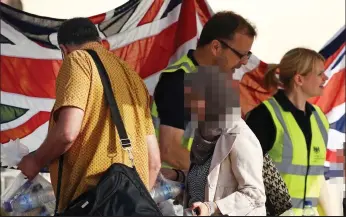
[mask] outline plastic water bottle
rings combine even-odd
[[[13,202],[12,206],[14,211],[19,212],[25,212],[36,208],[44,205],[44,204],[49,202],[55,200],[55,196],[53,191],[51,190],[43,190],[36,193],[30,193],[21,195]]]
[[[316,214],[313,208],[312,207],[312,202],[310,201],[305,201],[304,204],[303,216],[316,216]]]
[[[282,214],[279,216],[295,216],[295,214],[293,210],[291,209],[290,209],[286,211]]]
[[[171,199],[175,198],[176,197],[182,192],[184,188],[184,184],[183,183],[175,182],[169,182],[171,183],[166,182],[156,186],[155,187],[152,191],[151,194],[152,197],[155,202],[158,203]]]
[[[12,212],[12,216],[50,216],[50,214],[47,210],[45,206],[41,206],[43,207],[40,207],[30,210],[26,212]]]
[[[37,184],[33,185],[34,184],[30,181],[26,181],[10,198],[6,201],[4,202],[3,206],[6,212],[11,212],[13,211],[13,207],[12,205],[15,200],[21,195],[29,192],[33,189],[37,189],[42,188],[41,184]]]

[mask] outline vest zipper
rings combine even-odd
[[[304,192],[303,207],[304,210],[304,204],[306,200],[307,183],[308,173],[309,175],[310,160],[310,150],[311,144],[310,147],[307,147],[307,152],[308,150],[307,157],[307,169],[305,177],[305,181]]]

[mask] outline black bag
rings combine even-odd
[[[144,216],[163,216],[138,174],[133,163],[133,157],[131,151],[131,143],[128,137],[120,114],[113,93],[108,76],[104,67],[96,52],[92,50],[87,50],[95,62],[99,72],[102,82],[107,100],[110,106],[111,114],[112,119],[118,131],[123,149],[128,152],[133,168],[131,168],[123,164],[117,163],[112,164],[108,170],[104,174],[101,178],[97,186],[84,193],[70,203],[66,209],[61,213],[57,213],[59,203],[63,163],[63,154],[60,158],[59,162],[58,181],[55,215],[66,216],[84,216],[88,215],[95,216],[131,216],[135,215]]]
[[[263,172],[262,170],[264,184],[265,188],[266,198],[266,206],[267,216],[278,216],[282,214],[286,211],[292,208],[291,197],[289,193],[288,189],[284,181],[272,160],[268,154],[265,154],[263,164]]]

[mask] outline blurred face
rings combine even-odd
[[[251,48],[254,41],[254,38],[244,34],[236,33],[234,36],[233,40],[225,39],[220,39],[212,41],[212,46],[213,52],[216,58],[216,63],[220,68],[224,72],[234,73],[235,69],[239,68],[243,65],[246,65],[251,54]]]
[[[239,108],[239,94],[236,88],[232,88],[232,80],[228,74],[219,72],[217,67],[198,67],[198,73],[189,73],[185,78],[190,78],[189,82],[186,82],[185,89],[185,102],[186,107],[190,108],[193,116],[191,118],[192,122],[199,123],[203,122],[206,127],[213,128],[223,128],[226,124],[226,122],[232,122],[233,115],[239,115],[235,109]]]
[[[302,91],[306,96],[308,98],[319,96],[323,94],[324,85],[325,83],[328,79],[324,72],[325,70],[323,61],[318,61],[315,66],[312,72],[309,73],[305,75],[295,75],[297,76],[296,81],[299,85],[300,86]]]

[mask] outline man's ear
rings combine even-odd
[[[66,55],[68,54],[68,49],[65,45],[61,44],[59,44],[59,46],[63,54]]]
[[[210,43],[210,47],[212,52],[214,56],[219,56],[220,53],[222,49],[220,42],[216,40],[214,40]]]

